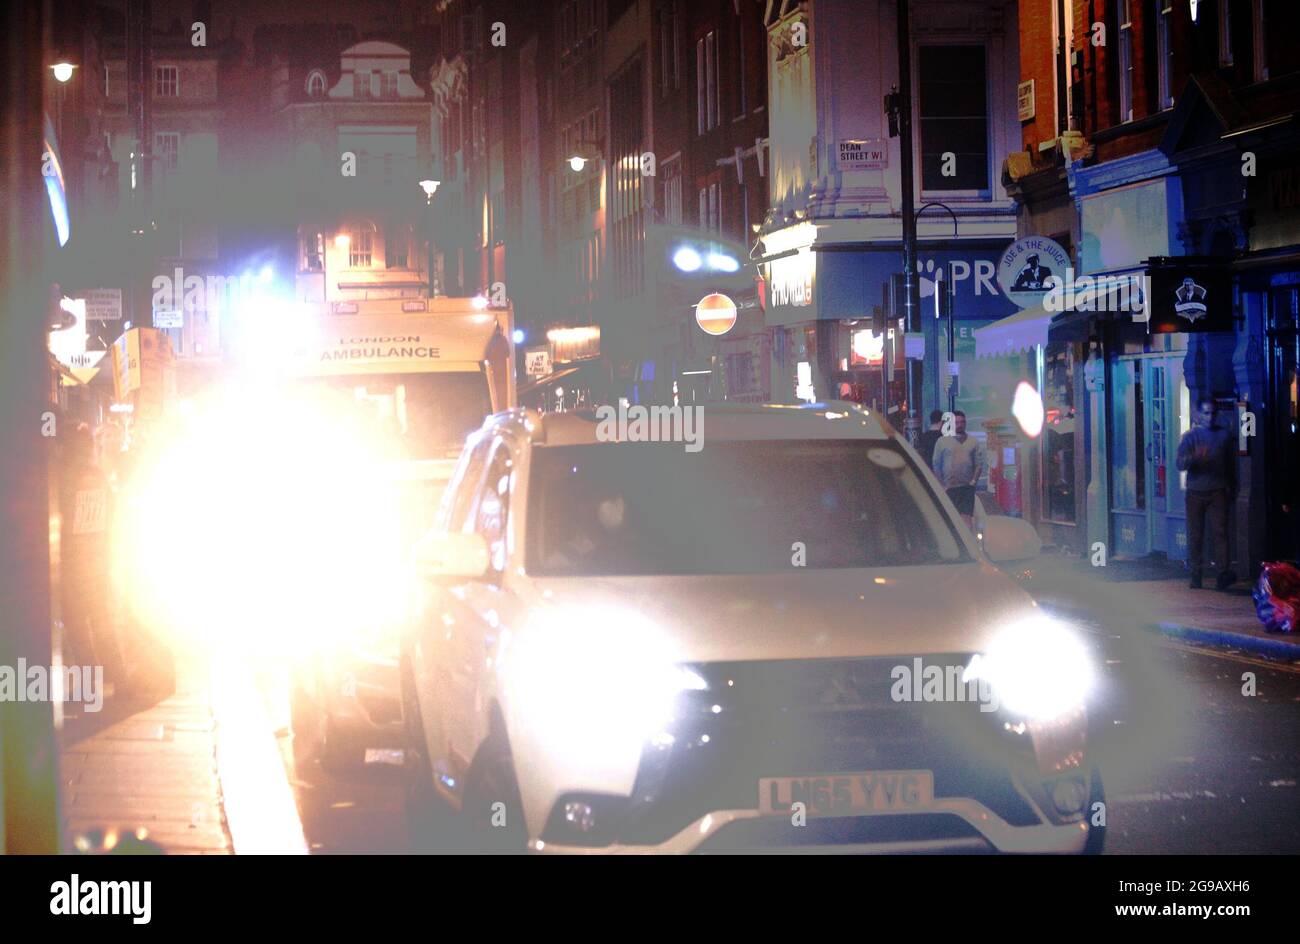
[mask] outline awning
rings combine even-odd
[[[1050,324],[1055,312],[1046,310],[1041,303],[975,330],[976,358],[1013,355],[1047,343]]]
[[[1091,318],[1130,318],[1128,312],[1118,316],[1114,311],[1113,299],[1109,302],[1102,298],[1112,289],[1089,289],[1072,296],[1067,296],[1068,307],[1050,310],[1039,304],[975,330],[976,358],[1011,355],[1030,350],[1039,345],[1047,346],[1049,329],[1056,340],[1082,340],[1086,335],[1086,326]]]

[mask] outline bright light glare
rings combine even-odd
[[[1031,438],[1039,437],[1044,423],[1045,413],[1041,395],[1028,381],[1021,381],[1017,386],[1013,397],[1012,412],[1023,432]]]
[[[698,270],[702,266],[702,261],[698,252],[691,248],[685,246],[678,249],[673,256],[673,263],[680,270],[684,272],[693,272]]]
[[[268,283],[272,278],[274,273],[272,267],[269,265],[264,265],[259,273],[258,281],[262,283]]]
[[[1002,706],[1014,714],[1041,721],[1057,718],[1083,705],[1095,679],[1091,657],[1076,633],[1063,624],[1041,614],[1034,614],[1003,629],[994,640],[987,652],[973,660],[962,680],[987,679],[996,693]]]
[[[533,735],[546,741],[543,747],[586,771],[635,771],[643,744],[663,731],[672,719],[675,701],[682,691],[706,689],[705,680],[683,665],[666,635],[638,612],[609,605],[539,610],[503,653],[502,670],[507,683],[514,714],[526,723]]]
[[[480,310],[488,308],[488,299],[482,295],[478,295],[471,298],[471,303],[474,308]]]
[[[739,268],[739,262],[732,256],[721,253],[710,253],[707,258],[709,268],[719,271],[730,272],[736,272]]]
[[[307,393],[303,388],[248,383],[203,399],[168,432],[157,435],[128,486],[121,545],[136,615],[168,634],[201,644],[243,644],[263,656],[310,652],[310,644],[356,639],[358,634],[396,625],[409,601],[409,569],[402,551],[400,491],[386,480],[382,457],[393,454],[379,435],[351,422],[339,394]]]
[[[71,79],[75,68],[73,64],[66,62],[60,62],[55,64],[51,67],[56,80],[61,83],[66,83]]]
[[[573,155],[568,160],[570,168],[575,172],[580,172],[584,169],[587,159],[579,155]]]
[[[516,345],[524,343],[526,336],[525,332],[521,329],[516,328],[512,334],[512,340]]]

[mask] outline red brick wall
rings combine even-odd
[[[1055,66],[1053,35],[1053,10],[1056,0],[1019,0],[1020,55],[1020,82],[1035,80],[1035,118],[1031,121],[1022,123],[1022,145],[1036,151],[1038,142],[1050,140],[1056,137],[1057,122],[1054,74]]]

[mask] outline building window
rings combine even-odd
[[[153,145],[158,167],[166,173],[173,173],[178,169],[179,147],[180,134],[175,132],[155,132]]]
[[[491,195],[489,208],[491,235],[491,245],[502,245],[505,241],[505,230],[506,226],[504,206],[505,202],[505,190],[497,190]]]
[[[1297,32],[1300,28],[1300,5],[1293,0],[1260,0],[1260,12],[1255,22],[1263,65],[1261,79],[1275,79],[1294,72],[1300,69],[1300,48],[1297,44]]]
[[[373,232],[371,228],[365,227],[353,231],[350,235],[349,254],[349,268],[371,268],[373,263]]]
[[[153,93],[155,97],[164,98],[173,98],[179,96],[179,80],[178,67],[173,65],[163,65],[154,67],[154,88]]]
[[[356,71],[354,78],[354,94],[356,98],[370,98],[372,90],[371,81],[371,73],[368,71]]]
[[[379,86],[378,97],[384,99],[393,99],[398,97],[398,72],[387,71],[378,74],[379,82]]]
[[[698,193],[699,225],[701,229],[717,233],[721,229],[720,212],[720,185],[715,182],[700,189]]]
[[[326,82],[324,74],[319,70],[314,70],[307,76],[306,89],[307,95],[312,98],[322,97],[325,93],[326,87]]]
[[[1172,27],[1174,0],[1154,0],[1157,20],[1156,30],[1158,90],[1160,106],[1162,110],[1170,108],[1174,105],[1172,60],[1173,54]]]
[[[1234,62],[1232,42],[1232,23],[1231,8],[1234,0],[1219,0],[1217,6],[1219,31],[1218,32],[1218,56],[1220,66],[1231,66]]]
[[[680,226],[682,222],[682,189],[681,160],[679,156],[675,155],[663,162],[658,169],[661,192],[661,203],[663,223],[673,226]]]
[[[323,270],[324,240],[323,234],[317,232],[305,234],[302,242],[303,256],[303,268],[307,271],[318,272]]]
[[[922,189],[930,191],[986,191],[990,186],[986,70],[985,48],[981,45],[922,45],[919,50],[920,132],[922,155]]]
[[[1133,30],[1131,12],[1131,0],[1116,0],[1118,27],[1118,67],[1120,122],[1127,122],[1133,120],[1133,91],[1134,87],[1133,76],[1134,67],[1133,56]]]
[[[385,266],[390,269],[408,269],[409,255],[409,230],[401,226],[389,226],[385,234]]]
[[[680,18],[675,0],[661,7],[659,15],[659,54],[661,95],[666,96],[673,90],[680,88]]]
[[[697,108],[697,134],[703,134],[718,126],[718,114],[717,37],[715,31],[711,31],[698,40],[696,50]]]
[[[735,59],[736,111],[735,118],[739,119],[745,116],[747,109],[746,80],[745,35],[744,21],[741,17],[738,7],[735,7],[736,19],[732,31],[735,38]]]

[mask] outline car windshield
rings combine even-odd
[[[678,443],[611,443],[537,448],[533,453],[528,518],[527,570],[542,576],[705,574],[734,574],[790,571],[791,566],[826,569],[935,564],[969,559],[926,484],[902,451],[886,443],[837,440],[776,440],[766,441],[710,442],[698,453],[687,453]]]
[[[314,391],[328,394],[333,401],[329,408],[339,419],[340,430],[350,426],[371,434],[379,433],[391,448],[391,457],[398,459],[438,459],[456,457],[468,434],[480,426],[491,410],[487,381],[482,371],[464,371],[319,377],[305,381]]]

